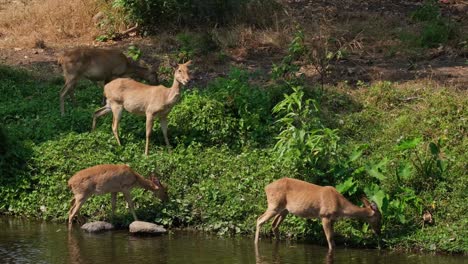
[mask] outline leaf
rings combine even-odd
[[[430,142],[429,145],[430,150],[432,155],[439,155],[440,151],[439,147],[434,143],[432,142]]]
[[[398,218],[400,222],[400,223],[405,224],[407,222],[404,214],[400,214],[399,213]]]
[[[400,151],[405,150],[412,149],[416,147],[422,141],[422,137],[418,137],[416,138],[407,140],[400,142],[396,148],[396,149]]]
[[[364,146],[366,146],[364,145],[362,146],[360,146],[354,149],[354,150],[351,154],[349,158],[349,162],[353,162],[361,157],[365,148]]]
[[[412,174],[412,167],[410,162],[406,162],[402,164],[401,163],[398,169],[398,176],[406,180],[410,178]]]
[[[388,204],[388,200],[387,196],[383,190],[378,190],[377,192],[370,196],[370,199],[376,203],[378,207],[382,212],[387,210],[386,209]]]
[[[378,179],[381,180],[381,181],[386,179],[387,177],[382,173],[384,170],[384,166],[387,164],[388,160],[389,159],[385,158],[376,164],[366,165],[366,170],[369,175]]]
[[[339,184],[335,187],[338,191],[339,192],[343,194],[344,193],[348,192],[349,194],[353,194],[356,190],[356,182],[354,182],[354,178],[353,177],[349,177],[347,180]],[[348,190],[351,190],[349,193]]]

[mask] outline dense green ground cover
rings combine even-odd
[[[378,203],[384,215],[383,244],[388,247],[413,248],[468,253],[467,215],[466,138],[467,100],[464,93],[444,88],[435,88],[429,84],[401,85],[385,82],[354,89],[347,87],[306,88],[300,80],[290,82],[278,81],[267,87],[257,87],[249,81],[250,75],[234,68],[229,77],[214,80],[207,86],[185,91],[181,100],[170,115],[169,135],[173,148],[170,153],[165,149],[159,126],[156,122],[149,157],[144,156],[144,118],[124,113],[120,130],[123,146],[119,148],[111,132],[111,116],[101,118],[96,131],[90,132],[92,114],[101,101],[101,89],[87,82],[80,83],[77,93],[78,107],[67,106],[67,115],[61,119],[58,104],[58,92],[63,82],[62,78],[44,79],[32,73],[0,65],[0,198],[0,213],[62,221],[66,221],[71,195],[66,182],[77,171],[100,163],[126,163],[145,176],[155,169],[169,188],[170,201],[163,205],[148,192],[135,189],[133,193],[138,215],[142,220],[153,221],[172,227],[189,227],[225,234],[253,234],[256,218],[267,208],[263,187],[274,180],[286,176],[334,186],[356,204],[363,193]],[[338,243],[375,246],[376,241],[365,223],[345,219],[336,225]],[[284,236],[325,242],[319,222],[289,216],[280,230]],[[110,196],[106,195],[90,199],[80,213],[94,219],[108,219],[110,211]],[[117,224],[126,226],[133,220],[120,197]],[[421,214],[429,209],[435,217],[436,224],[422,228]]]

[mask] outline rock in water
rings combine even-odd
[[[161,226],[152,223],[140,221],[135,221],[130,224],[129,229],[130,233],[137,234],[137,233],[141,234],[145,233],[150,234],[158,234],[167,233],[166,229]]]
[[[93,222],[87,223],[81,226],[81,228],[89,232],[98,232],[112,229],[115,227],[111,224],[103,221],[97,221]]]

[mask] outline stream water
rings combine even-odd
[[[260,241],[257,251],[254,246],[253,237],[245,237],[225,238],[199,232],[176,231],[162,236],[146,236],[142,237],[130,235],[127,230],[112,231],[96,234],[89,234],[76,227],[69,232],[65,224],[32,221],[18,218],[4,218],[0,219],[0,263],[139,263],[259,263],[332,263],[369,264],[376,263],[407,264],[426,263],[455,264],[468,263],[468,257],[438,255],[406,254],[375,250],[338,248],[332,256],[328,255],[325,247],[304,243],[289,242],[283,241],[277,242],[266,239]]]

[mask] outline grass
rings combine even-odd
[[[46,0],[44,1],[26,1],[26,3],[17,1],[7,6],[5,10],[0,10],[0,26],[3,36],[0,40],[1,47],[40,47],[44,46],[53,47],[59,44],[79,42],[92,40],[94,36],[98,31],[92,19],[97,12],[99,6],[98,1],[90,0],[64,1],[56,0]]]

